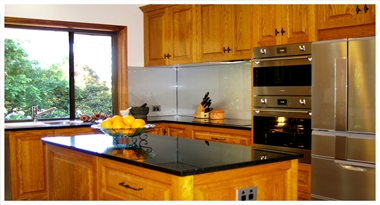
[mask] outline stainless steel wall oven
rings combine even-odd
[[[302,163],[311,164],[311,159],[310,155],[311,145],[311,76],[312,71],[311,64],[311,43],[302,43],[277,46],[261,47],[253,48],[253,98],[254,107],[253,114],[254,143],[256,147],[282,151],[298,152],[304,154],[304,158],[298,160]]]

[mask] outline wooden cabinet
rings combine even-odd
[[[376,12],[375,5],[355,5],[357,4],[344,5],[338,4],[340,5],[317,5],[318,19],[318,32],[319,40],[328,40],[346,38],[353,38],[371,36],[376,36]]]
[[[252,186],[257,186],[257,200],[295,200],[297,195],[296,191],[297,169],[297,160],[287,161],[261,165],[202,174],[181,177],[168,174],[103,158],[99,158],[99,173],[98,177],[99,187],[99,200],[236,200],[236,190]]]
[[[243,145],[252,146],[253,144],[253,139],[250,130],[244,130],[225,128],[210,127],[202,126],[192,126],[191,129],[191,135],[193,139],[202,140],[212,141],[226,143]]]
[[[47,187],[45,173],[45,146],[41,141],[41,137],[55,136],[59,135],[66,136],[70,136],[76,134],[85,134],[92,133],[92,129],[89,127],[81,127],[77,128],[49,129],[28,130],[12,131],[7,132],[9,135],[9,147],[10,167],[11,189],[12,200],[47,200]]]
[[[146,131],[146,133],[151,134],[161,135],[165,135],[166,134],[165,127],[166,129],[166,124],[164,123],[154,123],[155,127],[151,129]]]
[[[298,200],[310,200],[311,198],[311,166],[306,164],[298,164],[298,183],[297,181],[298,189]]]
[[[50,145],[46,149],[47,156],[46,161],[48,169],[47,170],[48,181],[47,183],[49,187],[48,200],[98,200],[97,165],[98,158],[90,155],[56,146]]]
[[[99,158],[99,197],[100,200],[172,200],[173,196],[172,181],[172,176],[164,173],[142,168],[135,166],[110,160],[102,158]]]
[[[315,23],[316,19],[316,10],[315,5],[297,4],[289,5],[253,5],[253,14],[252,18],[254,27],[253,30],[254,47],[286,44],[308,42],[317,41],[317,31]]]
[[[171,6],[159,5],[149,5],[140,8],[144,13],[144,66],[155,66],[190,63],[194,62],[194,40],[195,26],[194,22],[195,16],[194,5],[175,5]]]
[[[178,124],[171,123],[167,123],[166,126],[166,135],[169,136],[179,137],[184,138],[188,138],[192,139],[192,137],[190,133],[190,130],[192,126],[188,125]]]
[[[354,26],[365,24],[370,24],[375,23],[376,18],[375,13],[376,15],[375,5],[362,5],[350,4],[346,5],[338,4],[330,4],[326,5],[317,5],[318,15],[318,29],[323,29],[343,27]]]
[[[252,5],[197,5],[197,43],[198,47],[197,52],[198,56],[196,61],[201,62],[208,62],[243,59],[250,59],[252,51],[252,22]]]

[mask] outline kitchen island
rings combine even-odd
[[[145,134],[135,137],[136,141],[121,142],[102,134],[80,135],[69,137],[54,137],[42,138],[42,142],[46,144],[46,155],[48,190],[48,200],[55,200],[236,200],[236,190],[250,187],[250,190],[255,190],[254,197],[258,200],[297,200],[297,174],[298,158],[302,158],[302,154],[273,152],[268,150],[253,149],[253,147],[164,136]],[[126,146],[137,146],[143,149],[143,152],[139,152],[140,159],[132,158],[122,149]],[[250,197],[249,193],[244,193],[246,198]]]

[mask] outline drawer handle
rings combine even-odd
[[[120,186],[124,186],[125,188],[129,188],[137,191],[142,190],[144,189],[142,188],[136,188],[132,187],[127,184],[124,184],[124,182],[120,182],[119,184]]]
[[[210,139],[215,140],[226,140],[226,138],[213,138],[213,137]]]

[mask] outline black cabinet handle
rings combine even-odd
[[[223,49],[224,54],[227,50],[228,53],[231,51],[231,48],[229,48],[229,45],[227,49],[224,47],[223,48]]]
[[[168,59],[172,56],[168,53],[166,54],[164,54],[164,58],[168,58]]]
[[[364,7],[364,11],[366,14],[369,9],[366,4]]]
[[[163,134],[166,135],[167,131],[166,133],[166,130],[163,130]]]
[[[226,140],[226,138],[221,138],[211,137],[212,140]]]
[[[281,34],[284,35],[285,31],[284,32],[283,28],[281,28]]]
[[[167,56],[168,59],[172,56],[168,53]]]
[[[358,5],[356,8],[356,12],[358,15],[360,11],[361,11]]]
[[[142,188],[135,188],[130,186],[126,184],[123,183],[125,182],[120,182],[119,184],[120,186],[124,186],[125,188],[129,188],[137,191],[142,190],[144,189]]]
[[[275,35],[276,37],[278,33],[279,33],[277,29],[275,29]]]

